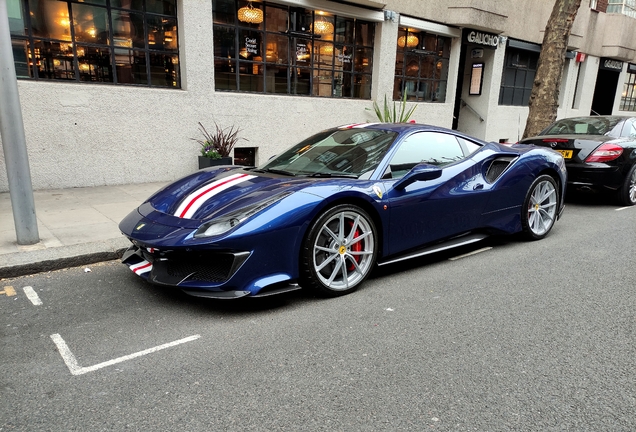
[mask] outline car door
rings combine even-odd
[[[391,157],[383,177],[388,197],[390,212],[388,238],[389,254],[394,254],[474,229],[478,223],[486,201],[483,178],[477,164],[467,155],[466,146],[462,147],[454,135],[440,132],[420,132],[411,135],[402,142]],[[395,183],[417,165],[423,163],[442,168],[441,176],[435,179],[415,182],[404,188],[395,188]]]

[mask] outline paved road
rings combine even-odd
[[[461,250],[379,270],[357,293],[338,299],[321,300],[301,291],[271,298],[218,301],[196,299],[144,283],[116,262],[43,274],[0,282],[0,289],[14,288],[15,296],[0,295],[0,431],[213,431],[321,431],[435,430],[452,431],[632,431],[636,429],[635,334],[636,208],[620,210],[598,199],[593,204],[569,203],[564,216],[546,240],[528,243],[514,239],[495,239]],[[487,247],[491,248],[455,261],[448,258]]]

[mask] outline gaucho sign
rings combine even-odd
[[[622,71],[623,67],[623,62],[621,61],[608,58],[601,58],[601,61],[600,68],[605,70],[618,71],[618,72]]]
[[[475,44],[483,46],[494,49],[498,48],[499,42],[499,36],[495,34],[492,34],[470,29],[464,29],[464,41],[470,44]]]

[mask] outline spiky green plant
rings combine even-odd
[[[407,100],[407,92],[404,90],[403,96],[400,102],[393,101],[393,107],[390,107],[385,94],[383,107],[381,108],[375,100],[373,103],[373,108],[377,117],[381,122],[390,123],[406,123],[410,118],[417,107],[417,105],[412,106],[408,111],[406,106]]]
[[[241,128],[233,126],[223,129],[215,122],[215,132],[211,133],[207,131],[203,125],[199,121],[199,129],[204,139],[191,138],[201,145],[201,155],[213,159],[219,159],[223,157],[227,157],[240,139],[246,139],[238,137]]]

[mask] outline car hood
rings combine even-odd
[[[259,202],[279,194],[287,195],[301,191],[306,191],[309,186],[333,184],[337,181],[339,187],[352,180],[342,178],[334,179],[297,178],[257,173],[236,167],[228,168],[203,170],[183,178],[167,186],[150,197],[139,209],[141,215],[157,221],[165,225],[186,228],[195,228],[203,222]],[[320,194],[320,188],[313,188],[311,193]]]

